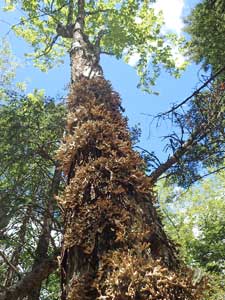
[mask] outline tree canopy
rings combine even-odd
[[[225,189],[224,182],[224,171],[219,173],[203,180],[198,186],[194,186],[187,191],[180,187],[175,185],[170,186],[159,184],[159,201],[166,229],[173,239],[180,245],[181,255],[188,264],[202,269],[208,272],[211,277],[212,290],[209,294],[207,299],[224,299],[224,274],[225,262],[224,258],[225,246],[224,241],[225,233],[224,210],[225,212],[224,193]]]
[[[225,26],[225,4],[223,0],[204,0],[197,4],[186,21],[187,25],[185,30],[190,34],[191,38],[189,50],[190,56],[196,63],[202,63],[205,69],[212,67],[214,72],[218,71],[224,64],[225,50],[224,46]]]
[[[65,108],[61,103],[56,103],[50,98],[45,97],[41,91],[36,91],[32,94],[24,95],[14,91],[4,90],[0,107],[0,158],[1,162],[0,169],[1,178],[0,185],[0,204],[1,208],[0,215],[0,256],[1,260],[0,277],[1,284],[0,289],[12,287],[16,284],[20,287],[20,292],[14,292],[21,296],[27,289],[28,282],[23,274],[34,271],[38,273],[37,265],[40,258],[58,255],[59,240],[61,231],[61,226],[58,209],[55,202],[54,195],[58,193],[63,183],[60,173],[56,169],[57,163],[54,157],[57,148],[63,131]],[[57,295],[57,285],[52,283],[59,281],[54,274],[48,285],[42,289],[42,299],[47,299],[51,296]],[[45,263],[47,272],[51,273],[58,266],[52,260]],[[42,282],[37,279],[36,288],[29,292],[32,298],[36,292],[39,296]]]
[[[180,70],[184,69],[185,64],[176,64],[176,57],[173,47],[180,48],[180,52],[183,40],[179,38],[173,33],[165,33],[161,30],[163,25],[163,19],[162,14],[154,12],[154,1],[125,0],[121,1],[116,0],[104,1],[100,0],[96,1],[85,1],[84,19],[85,18],[84,31],[90,42],[95,45],[99,45],[100,53],[105,54],[112,55],[118,58],[123,58],[127,63],[134,54],[138,58],[135,67],[140,77],[140,86],[147,90],[153,85],[162,67],[166,69],[174,75],[177,76]],[[73,28],[78,11],[78,6],[77,1],[70,0],[50,1],[37,1],[39,0],[25,1],[7,0],[5,10],[12,10],[17,7],[22,9],[25,14],[20,17],[20,22],[12,27],[16,34],[24,38],[34,49],[34,53],[26,55],[33,58],[35,65],[45,71],[50,68],[61,62],[65,54],[70,48],[73,35]]]

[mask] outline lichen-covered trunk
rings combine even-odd
[[[105,299],[109,300],[146,299],[198,299],[190,280],[190,274],[186,273],[184,278],[176,256],[176,252],[171,242],[167,239],[154,206],[155,199],[151,183],[145,173],[145,166],[138,153],[132,149],[126,118],[122,117],[120,98],[103,76],[95,51],[83,40],[82,43],[74,44],[71,52],[72,82],[68,102],[67,133],[58,152],[63,171],[68,179],[68,184],[62,196],[58,200],[60,205],[63,209],[65,226],[61,263],[62,285],[62,300],[90,300]]]

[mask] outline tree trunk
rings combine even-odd
[[[68,177],[68,184],[62,197],[57,199],[64,212],[64,234],[61,261],[62,295],[61,300],[88,300],[105,299],[109,300],[144,299],[199,299],[191,281],[191,272],[186,270],[186,277],[182,276],[182,271],[176,256],[176,250],[165,234],[155,208],[155,198],[150,179],[144,174],[145,166],[138,153],[133,151],[126,120],[122,115],[120,97],[112,90],[110,85],[103,77],[102,69],[99,65],[99,54],[82,33],[79,28],[74,30],[74,41],[71,53],[72,82],[68,102],[67,133],[58,152],[64,174]]]
[[[100,55],[100,51],[98,47],[94,47],[90,42],[87,36],[83,33],[82,29],[83,25],[78,20],[75,25],[73,37],[73,41],[70,53],[71,67],[71,82],[74,83],[83,77],[86,78],[93,78],[99,76],[103,76],[103,72],[101,67],[99,64]]]
[[[49,194],[49,198],[46,202],[46,205],[43,217],[42,225],[42,229],[39,237],[35,253],[35,258],[32,267],[32,271],[38,268],[39,264],[40,266],[44,260],[48,259],[49,255],[49,246],[50,242],[54,211],[53,206],[54,200],[54,196],[58,194],[61,178],[61,172],[56,164],[54,174],[52,180],[52,184],[50,188]],[[35,284],[33,286],[32,290],[28,291],[27,300],[39,300],[43,281],[41,277],[40,280],[36,280]]]

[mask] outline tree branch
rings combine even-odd
[[[114,56],[114,53],[113,52],[101,51],[100,50],[100,54],[111,55],[109,56]]]
[[[44,50],[40,55],[36,56],[36,58],[41,58],[39,57],[45,56],[51,51],[54,45],[59,37],[59,34],[58,34],[54,36],[51,41],[49,45],[48,44]]]
[[[178,104],[174,106],[169,110],[166,112],[162,113],[156,116],[160,118],[173,112],[186,103],[192,98],[195,96],[212,81],[222,73],[225,71],[225,66],[222,67],[222,68],[207,80],[201,87],[196,90],[189,96],[181,102]]]
[[[73,38],[73,33],[75,24],[71,24],[64,26],[62,23],[58,23],[56,29],[57,35],[61,36],[65,38]]]
[[[101,30],[99,31],[97,36],[95,40],[95,44],[94,44],[96,48],[100,49],[100,44],[102,37],[106,34],[107,34],[108,31],[103,29],[104,30]]]
[[[158,168],[151,173],[149,177],[152,183],[154,184],[160,176],[173,166],[173,165],[177,163],[182,156],[188,151],[196,144],[197,144],[198,140],[203,138],[203,137],[207,135],[209,127],[205,125],[202,125],[194,131],[187,141],[181,145],[169,159],[158,167]],[[199,139],[196,138],[200,135]]]
[[[68,10],[69,8],[67,19],[67,25],[72,24],[73,22],[73,18],[74,4],[74,0],[70,0],[69,2],[69,6]]]
[[[86,16],[100,14],[100,13],[111,12],[115,10],[113,9],[98,9],[100,10],[90,11],[85,12],[85,14]]]
[[[80,30],[83,34],[84,29],[85,19],[85,0],[77,0],[78,2],[78,11],[77,18],[75,24],[75,30]]]
[[[35,288],[35,286],[41,282],[45,279],[53,272],[56,270],[58,265],[57,260],[57,256],[55,255],[54,257],[43,260],[37,267],[30,272],[25,275],[21,280],[14,285],[6,289],[4,292],[0,293],[0,300],[16,300],[20,298],[22,298],[28,295],[29,291],[30,291]]]
[[[0,255],[8,266],[19,276],[20,279],[21,277],[21,275],[17,268],[8,260],[5,254],[1,251],[0,250]]]

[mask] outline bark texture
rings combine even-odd
[[[99,63],[100,56],[99,49],[91,44],[88,39],[84,34],[80,32],[79,23],[76,23],[79,25],[75,25],[75,29],[73,37],[74,43],[73,41],[70,54],[71,64],[71,83],[77,82],[75,81],[82,76],[89,78],[93,78],[97,76],[102,76],[103,74],[102,69]]]
[[[138,153],[133,150],[127,126],[127,120],[122,116],[120,98],[118,94],[113,91],[109,83],[101,77],[95,77],[91,79],[82,77],[76,79],[76,83],[72,84],[68,102],[69,112],[67,122],[67,134],[58,152],[58,157],[62,163],[62,168],[69,181],[63,195],[57,200],[64,211],[65,228],[61,261],[62,283],[62,299],[71,300],[88,300],[105,299],[109,300],[148,299],[174,300],[179,299],[200,299],[201,283],[198,289],[192,282],[192,272],[180,266],[176,257],[176,250],[165,234],[154,206],[155,199],[150,179],[144,173],[145,166]]]
[[[77,0],[78,9],[77,16],[72,32],[68,35],[73,38],[71,53],[71,86],[68,102],[67,132],[58,153],[58,158],[61,163],[61,167],[68,181],[65,191],[57,200],[64,213],[64,234],[61,259],[62,300],[145,300],[149,299],[174,300],[179,299],[183,300],[200,299],[201,284],[197,289],[192,282],[192,273],[179,264],[175,247],[166,236],[154,205],[155,201],[152,180],[145,175],[145,166],[138,153],[133,151],[126,120],[122,115],[121,102],[119,95],[113,91],[110,84],[104,79],[102,70],[99,64],[100,52],[100,37],[93,45],[89,40],[84,31],[85,11],[85,0]],[[60,29],[63,35],[68,33],[69,26]]]
[[[57,269],[57,261],[55,257],[53,258],[49,258],[44,260],[35,268],[30,272],[26,274],[23,278],[14,285],[8,288],[4,292],[0,293],[0,300],[11,300],[24,299],[27,295],[32,290],[36,291],[37,287],[39,287],[41,282],[47,278],[53,272]]]

